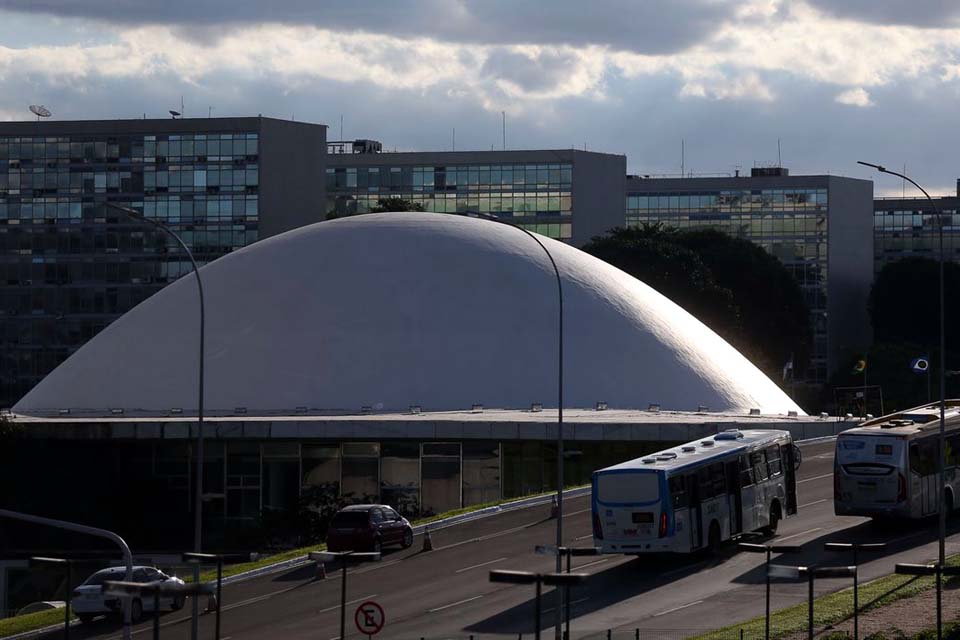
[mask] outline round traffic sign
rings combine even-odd
[[[371,601],[365,601],[358,606],[355,613],[355,624],[360,632],[369,636],[375,635],[382,630],[385,622],[385,615],[381,606],[375,602]]]

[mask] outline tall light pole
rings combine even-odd
[[[563,364],[564,360],[563,317],[563,292],[562,281],[558,267],[551,253],[537,235],[520,226],[494,216],[473,211],[471,215],[502,224],[518,229],[535,241],[547,256],[553,269],[556,278],[558,297],[558,352],[557,391],[558,400],[557,441],[557,503],[556,544],[558,548],[563,546],[563,524],[564,452],[563,421]],[[555,638],[559,640],[562,633],[562,590],[556,589],[557,601],[555,627]],[[562,573],[562,560],[559,553],[556,557],[556,573]]]
[[[196,440],[194,511],[194,553],[202,552],[202,498],[204,445],[203,432],[204,406],[204,359],[205,315],[203,289],[198,266],[190,249],[178,234],[170,228],[157,220],[145,216],[137,210],[110,202],[104,202],[106,206],[123,213],[135,220],[152,225],[174,238],[190,260],[197,285],[199,300],[199,346],[198,369],[198,426]],[[197,598],[193,598],[192,638],[197,639],[199,624],[199,606]],[[199,563],[194,568],[194,580],[199,583]]]
[[[940,362],[940,400],[939,451],[938,461],[939,471],[939,494],[938,498],[939,512],[939,549],[938,562],[941,568],[945,565],[945,531],[946,527],[945,494],[945,364],[946,357],[945,342],[944,250],[943,233],[943,222],[940,210],[933,198],[917,183],[909,177],[901,173],[890,170],[881,165],[858,161],[859,164],[873,168],[880,172],[899,177],[913,185],[922,192],[929,202],[936,216],[939,240],[939,318]]]

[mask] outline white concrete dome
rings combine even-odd
[[[296,407],[335,412],[359,412],[363,405],[386,411],[403,411],[420,404],[424,411],[465,409],[476,403],[492,408],[557,407],[557,284],[544,250],[520,230],[494,222],[451,215],[387,212],[318,223],[264,240],[215,261],[202,269],[207,309],[205,410],[215,414],[246,406],[249,413],[293,413]],[[603,400],[612,408],[644,408],[656,402],[665,410],[747,411],[758,407],[764,414],[803,413],[775,384],[731,346],[680,307],[631,276],[579,250],[543,237],[561,272],[564,291],[565,407],[590,407]],[[13,408],[19,414],[42,414],[63,409],[109,414],[109,408],[123,408],[127,414],[182,408],[186,415],[196,411],[198,312],[196,284],[192,276],[179,279],[114,322],[49,375]]]

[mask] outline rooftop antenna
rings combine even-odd
[[[781,146],[781,141],[779,137],[778,139],[778,168],[782,168]]]
[[[456,131],[455,126],[452,130],[452,151],[456,152]]]
[[[344,140],[343,127],[343,114],[341,114],[340,117],[340,141]]]
[[[185,113],[184,102],[183,95],[181,95],[181,107],[180,112],[182,118],[182,114]]]
[[[44,118],[49,118],[52,114],[45,106],[41,105],[29,105],[29,109],[33,114],[37,116],[38,121]]]
[[[902,178],[902,198],[905,198],[905,186],[906,180]],[[906,163],[904,163],[902,172],[905,176],[906,174]]]
[[[501,111],[502,117],[502,134],[503,150],[506,150],[506,146],[505,123],[505,111]]]
[[[681,138],[681,177],[685,177],[685,140]]]
[[[212,116],[212,112],[213,108],[212,106],[208,106],[208,118],[211,118]]]

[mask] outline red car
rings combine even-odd
[[[413,544],[413,534],[411,525],[406,519],[389,506],[383,505],[352,505],[341,510],[335,514],[327,534],[327,549],[332,552],[347,551],[370,551],[379,552],[383,546],[397,544],[406,549]]]

